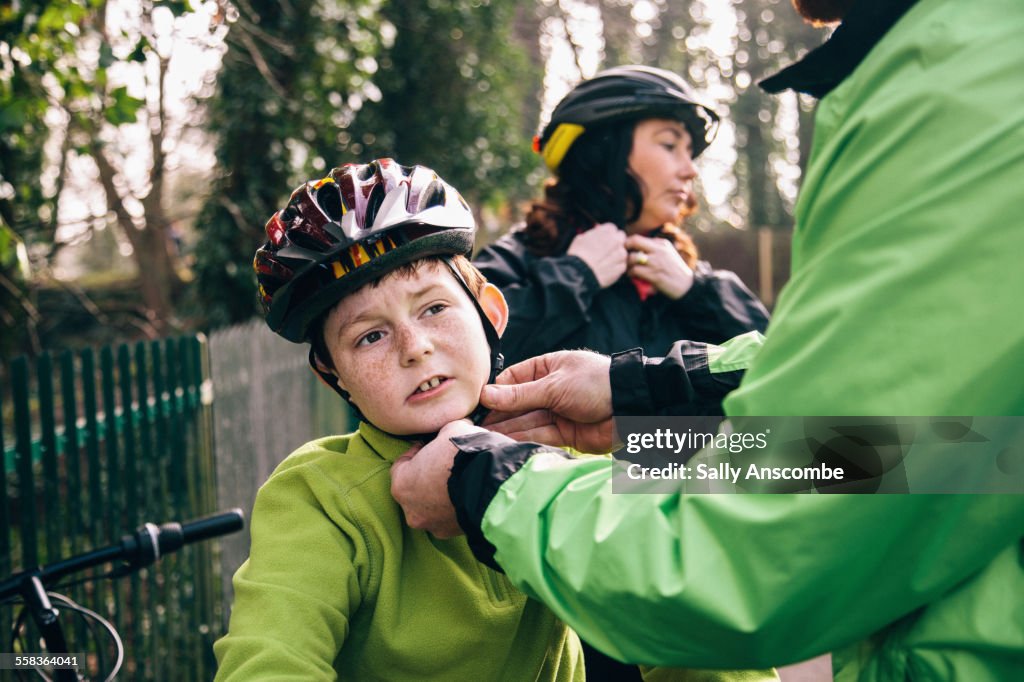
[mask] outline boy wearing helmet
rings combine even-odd
[[[219,680],[300,679],[412,680],[584,680],[580,640],[546,607],[516,590],[505,576],[476,561],[465,537],[445,541],[408,527],[390,492],[390,465],[418,440],[431,440],[442,425],[467,416],[478,421],[480,391],[502,368],[499,337],[509,314],[503,295],[464,258],[472,248],[475,222],[462,196],[427,167],[405,167],[383,158],[366,165],[347,165],[294,191],[287,207],[267,222],[268,242],[258,250],[254,264],[269,326],[290,341],[311,343],[310,364],[319,376],[350,403],[362,419],[356,433],[319,439],[299,448],[278,467],[258,493],[252,516],[250,558],[234,576],[235,600],[228,634],[215,645]],[[658,680],[762,680],[758,674],[658,669]]]
[[[404,167],[384,159],[362,166],[348,165],[294,191],[288,206],[267,223],[268,240],[256,255],[255,266],[269,325],[288,340],[312,342],[310,360],[316,372],[359,410],[363,419],[356,433],[319,439],[300,448],[282,463],[260,490],[253,510],[251,554],[234,578],[235,598],[228,635],[215,644],[220,680],[292,679],[425,680],[583,680],[579,639],[546,608],[513,588],[504,575],[477,564],[465,540],[441,540],[409,528],[389,492],[391,463],[417,439],[475,411],[482,387],[501,366],[496,340],[508,313],[502,295],[464,259],[473,246],[474,217],[458,192],[425,167]]]

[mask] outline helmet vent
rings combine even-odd
[[[333,182],[328,182],[321,186],[316,192],[317,202],[323,212],[333,221],[340,221],[344,212],[340,190],[338,186]]]
[[[379,163],[375,161],[356,168],[356,172],[355,174],[358,180],[365,182],[374,178],[377,174],[380,168]]]
[[[444,205],[446,192],[443,186],[438,181],[433,181],[426,189],[422,196],[418,210],[424,210],[432,207]]]
[[[295,245],[304,249],[316,252],[325,252],[330,244],[325,242],[324,238],[317,238],[322,236],[322,230],[317,230],[318,235],[315,236],[303,230],[290,230],[288,236],[291,242]]]
[[[385,188],[383,184],[375,184],[368,198],[363,223],[363,229],[368,229],[373,226],[377,214],[385,197],[386,193]]]

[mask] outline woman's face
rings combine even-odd
[[[643,197],[643,207],[637,220],[627,226],[627,233],[645,233],[669,223],[675,222],[683,208],[694,203],[693,179],[698,175],[693,163],[691,137],[682,123],[669,119],[647,119],[638,123],[635,127],[631,152],[628,161],[629,168],[639,181]]]

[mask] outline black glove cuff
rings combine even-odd
[[[496,570],[502,570],[494,560],[495,548],[484,536],[481,526],[486,511],[501,485],[520,469],[529,457],[541,449],[548,450],[534,443],[519,443],[497,433],[487,432],[455,437],[450,440],[459,451],[455,458],[448,482],[448,491],[460,526],[466,534],[469,545],[478,560]],[[566,456],[562,450],[554,450]]]

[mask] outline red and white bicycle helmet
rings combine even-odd
[[[309,364],[318,376],[351,404],[350,397],[316,353],[313,323],[349,293],[401,266],[426,257],[439,256],[445,262],[478,310],[491,351],[491,383],[503,367],[499,336],[468,285],[448,257],[472,253],[476,226],[471,210],[458,191],[425,166],[405,167],[386,157],[363,165],[349,164],[334,169],[324,178],[303,184],[293,192],[286,207],[273,215],[266,225],[267,242],[257,250],[254,260],[260,298],[268,325],[281,336],[296,343],[310,341]],[[469,418],[478,423],[487,412],[481,405]]]
[[[468,255],[472,251],[476,223],[469,207],[459,192],[426,166],[405,167],[386,157],[364,165],[348,164],[332,170],[325,178],[303,184],[292,193],[287,206],[272,216],[266,225],[267,242],[255,253],[254,267],[267,323],[276,333],[293,342],[310,341],[311,323],[347,294],[403,264],[431,255]]]

